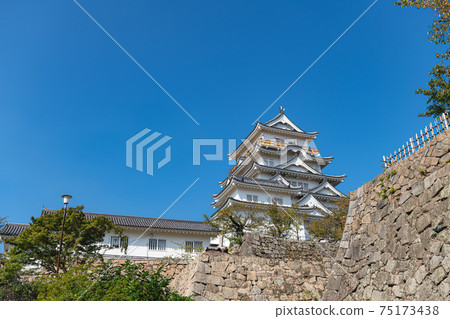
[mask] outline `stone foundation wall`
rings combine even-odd
[[[449,276],[450,262],[450,131],[447,131],[434,139],[426,146],[392,167],[370,182],[351,193],[351,200],[345,229],[336,258],[340,265],[335,264],[324,293],[323,300],[449,300],[450,280]]]
[[[320,299],[332,267],[331,255],[333,257],[338,246],[329,244],[320,244],[309,242],[301,242],[247,234],[239,252],[230,254],[217,251],[206,251],[184,269],[171,283],[172,287],[184,295],[188,296],[193,295],[195,300],[307,300]]]
[[[171,279],[177,276],[187,267],[189,263],[185,262],[164,262],[164,266],[161,271],[162,275]],[[131,260],[132,263],[137,264],[144,264],[149,271],[155,271],[163,265],[163,261],[159,260]],[[124,263],[127,261],[124,259],[114,260],[114,263]]]

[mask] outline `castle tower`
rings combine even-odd
[[[236,165],[230,170],[227,178],[218,184],[223,188],[218,194],[213,195],[213,207],[217,209],[212,218],[223,208],[234,203],[247,203],[258,206],[262,211],[274,202],[280,206],[291,206],[295,202],[308,217],[306,222],[323,217],[331,213],[335,206],[335,200],[346,196],[335,188],[339,184],[345,179],[346,175],[335,176],[323,174],[322,169],[332,162],[333,157],[321,157],[317,148],[311,147],[319,132],[305,132],[297,126],[286,116],[284,109],[280,107],[279,114],[264,124],[259,122],[243,142],[236,149],[233,153],[228,155],[230,159],[236,161]],[[307,240],[308,234],[303,230],[302,238]]]

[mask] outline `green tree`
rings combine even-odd
[[[0,259],[0,301],[25,301],[36,300],[37,296],[37,287],[32,283],[25,280],[20,280],[20,277],[27,273],[23,271],[22,257],[18,256],[8,256],[8,258],[3,255]]]
[[[422,94],[428,97],[427,104],[428,104],[426,112],[419,114],[419,116],[432,117],[439,117],[441,114],[450,110],[450,67],[443,65],[445,64],[440,63],[433,67],[433,70],[429,73],[433,77],[428,81],[429,89],[419,89],[415,91],[415,94]]]
[[[304,213],[303,215],[296,204],[289,207],[280,206],[275,203],[269,206],[265,212],[266,219],[267,223],[267,228],[270,235],[274,237],[280,238],[284,238],[288,236],[291,230],[295,232],[299,238],[299,233],[302,228],[302,224],[304,219]]]
[[[134,264],[127,260],[124,264],[110,262],[95,266],[91,264],[78,265],[67,272],[56,276],[41,276],[38,281],[39,291],[38,300],[61,301],[72,301],[76,300],[89,301],[167,301],[191,300],[191,298],[181,296],[175,291],[169,288],[170,280],[161,274],[162,267],[157,270],[152,272],[147,270],[143,264]]]
[[[122,228],[115,226],[111,220],[105,217],[101,216],[88,220],[82,211],[83,206],[68,208],[65,222],[62,251],[61,256],[60,268],[64,273],[75,264],[83,263],[91,258],[100,257],[99,251],[106,246],[98,244],[103,241],[105,233],[111,231],[117,233],[123,240],[126,244],[126,236],[123,237]],[[13,246],[7,257],[28,265],[37,265],[50,272],[55,273],[56,271],[57,260],[63,214],[63,209],[53,213],[43,214],[38,218],[31,217],[30,227],[24,230],[20,235],[13,239],[7,239],[6,242]]]
[[[414,94],[422,94],[428,97],[427,104],[428,104],[426,112],[419,114],[419,116],[434,117],[439,117],[442,113],[450,110],[450,84],[449,80],[450,66],[445,65],[444,61],[450,59],[450,49],[448,45],[450,42],[450,2],[447,0],[399,0],[394,3],[403,7],[415,7],[419,9],[429,9],[434,10],[435,15],[432,24],[428,33],[431,42],[445,46],[445,51],[442,53],[437,53],[436,57],[441,59],[442,62],[436,65],[429,74],[433,77],[428,81],[429,89],[417,89]]]
[[[245,232],[250,232],[257,229],[261,226],[263,220],[256,205],[241,203],[237,204],[233,204],[223,208],[217,212],[215,216],[211,219],[207,215],[203,215],[205,223],[218,230],[217,233],[226,236],[233,243],[240,243]]]
[[[304,224],[307,219],[307,217],[306,213],[301,211],[298,206],[297,204],[293,204],[293,206],[289,211],[291,216],[293,220],[291,227],[292,232],[294,233],[297,240],[303,239],[301,235],[303,231],[305,228]]]
[[[310,223],[306,224],[306,228],[310,235],[314,238],[320,240],[324,240],[328,241],[333,242],[339,241],[342,237],[346,221],[347,213],[348,213],[349,199],[345,197],[340,199],[336,201],[336,208],[332,212],[332,213],[319,220],[315,220]]]

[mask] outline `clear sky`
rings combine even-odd
[[[371,4],[374,0],[314,1],[215,1],[77,0],[201,125],[195,124],[72,0],[0,1],[0,216],[7,216],[10,222],[28,222],[31,215],[39,216],[42,206],[57,208],[62,206],[61,193],[73,195],[72,205],[84,205],[86,211],[157,217],[161,215],[184,190],[199,177],[198,181],[163,217],[201,220],[203,213],[212,214],[212,194],[219,192],[218,182],[224,179],[231,167],[226,160],[205,162],[198,166],[192,166],[192,138],[245,138],[262,112]],[[336,157],[324,172],[331,174],[347,174],[349,178],[338,188],[346,194],[381,173],[381,156],[393,151],[431,121],[417,116],[426,106],[426,98],[412,94],[413,90],[427,83],[428,73],[436,62],[434,55],[439,48],[428,42],[427,34],[432,12],[396,7],[391,0],[379,0],[260,120],[267,121],[278,113],[279,105],[284,105],[288,116],[305,131],[320,131],[316,143],[322,155]],[[172,161],[151,176],[125,166],[125,141],[145,127],[171,137]]]

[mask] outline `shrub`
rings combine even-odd
[[[39,281],[39,291],[38,300],[47,300],[51,301],[66,300],[101,301],[168,301],[191,300],[191,297],[183,297],[169,287],[169,279],[161,275],[162,266],[156,271],[148,271],[143,264],[134,264],[128,261],[122,264],[114,264],[110,262],[95,266],[89,265],[82,265],[74,267],[66,273],[50,277],[41,277]]]
[[[37,286],[30,282],[26,282],[14,281],[15,282],[0,283],[0,301],[33,301],[37,299],[38,291]]]
[[[340,240],[343,234],[347,216],[349,204],[349,198],[343,198],[336,201],[337,207],[331,214],[320,220],[316,220],[309,224],[306,224],[306,228],[310,235],[319,240],[326,240],[331,242],[335,242]]]
[[[36,286],[32,283],[24,280],[20,280],[21,277],[27,273],[23,269],[23,264],[18,256],[8,257],[2,256],[0,259],[0,301],[10,301],[14,300],[19,301],[25,301],[36,300],[38,291]]]

